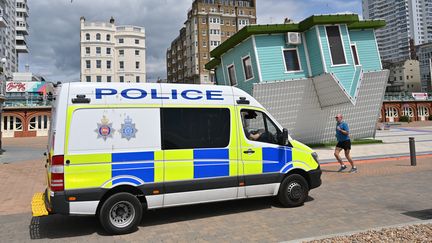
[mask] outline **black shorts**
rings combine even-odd
[[[342,141],[337,143],[336,147],[339,148],[340,148],[346,151],[347,150],[351,150],[351,141],[349,140],[345,140],[347,141]]]

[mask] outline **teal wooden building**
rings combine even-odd
[[[320,142],[334,139],[333,129],[325,133],[334,121],[332,117],[334,112],[345,112],[348,120],[348,113],[357,112],[351,115],[351,120],[357,119],[359,114],[367,119],[377,121],[379,107],[363,107],[361,94],[373,79],[374,92],[365,93],[365,101],[373,100],[376,104],[381,103],[388,73],[382,69],[381,61],[375,35],[375,29],[385,26],[385,20],[360,20],[357,14],[344,14],[342,15],[314,15],[298,23],[246,26],[211,52],[212,60],[206,64],[206,68],[215,72],[217,85],[228,85],[235,86],[251,94],[266,106],[289,129],[293,135],[306,142]],[[368,137],[375,130],[373,124],[363,122],[360,128],[369,132],[359,131],[353,134],[356,137]],[[310,134],[311,129],[304,126],[311,119],[321,119],[325,124],[321,126],[315,126],[317,130]],[[294,109],[295,105],[304,109]],[[285,108],[291,108],[288,112]]]

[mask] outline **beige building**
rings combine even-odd
[[[113,18],[108,22],[86,22],[85,18],[81,16],[81,34],[80,38],[81,48],[81,82],[125,82],[129,83],[134,82],[146,82],[146,59],[145,36],[145,31],[143,27],[131,26],[116,26]]]
[[[422,87],[420,73],[420,66],[419,61],[415,60],[407,60],[405,61],[393,64],[388,68],[390,69],[389,82],[390,85],[387,89],[388,92],[409,92],[407,93],[416,92],[422,92]]]
[[[180,83],[207,84],[214,83],[214,75],[204,68],[205,64],[210,61],[210,52],[219,45],[245,26],[252,24],[256,24],[256,0],[193,0],[192,7],[188,12],[187,19],[179,35],[171,44],[166,53],[167,67],[167,82]]]

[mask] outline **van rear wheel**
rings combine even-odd
[[[278,197],[280,203],[285,207],[297,207],[303,205],[308,196],[309,191],[309,187],[307,182],[303,176],[297,174],[293,174],[286,177],[283,181],[279,190]]]
[[[100,223],[107,232],[113,234],[124,234],[133,232],[137,227],[141,221],[142,215],[142,206],[140,202],[137,197],[129,193],[118,193],[109,197],[103,204],[98,215]]]

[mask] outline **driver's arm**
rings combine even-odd
[[[253,134],[251,133],[250,132],[249,137],[250,139],[256,141],[259,139],[260,135],[260,133]]]

